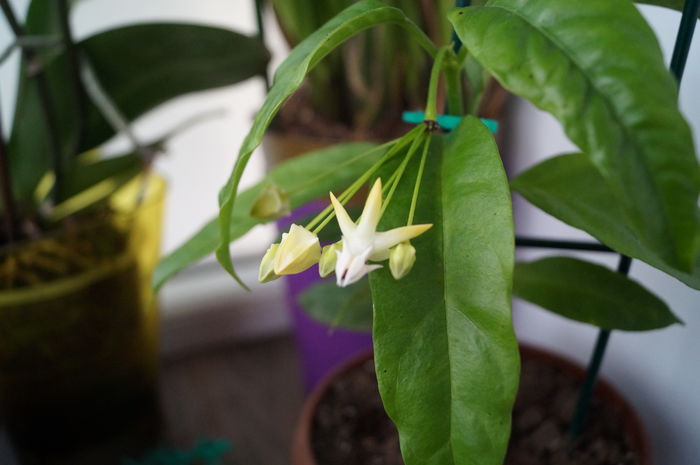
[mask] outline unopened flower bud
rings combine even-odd
[[[342,251],[342,240],[337,242],[323,247],[319,264],[319,273],[321,277],[325,278],[334,272],[339,254],[336,252]]]
[[[290,214],[291,209],[289,199],[282,187],[274,183],[269,183],[261,191],[255,201],[250,211],[250,216],[261,219],[276,219]]]
[[[281,244],[273,243],[268,249],[262,258],[259,270],[258,280],[260,283],[264,283],[272,281],[280,277],[274,271],[274,260],[278,250]]]
[[[293,224],[290,227],[289,233],[283,234],[281,243],[274,259],[274,272],[278,275],[296,274],[301,272],[318,263],[321,255],[321,248],[317,235],[303,227]]]
[[[408,274],[414,265],[416,258],[416,252],[414,247],[407,241],[398,244],[389,250],[389,268],[394,279],[399,280]]]

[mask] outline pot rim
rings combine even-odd
[[[128,247],[115,256],[114,259],[95,268],[55,280],[17,289],[0,290],[0,308],[12,305],[23,304],[29,304],[46,300],[70,293],[77,289],[83,288],[129,266],[134,261],[133,252]],[[150,208],[163,202],[167,185],[166,181],[159,175],[151,175],[146,179],[139,176],[111,195],[110,204],[118,214],[127,217],[134,217],[140,211]],[[143,201],[139,203],[138,199],[140,195],[142,178],[147,182]],[[47,237],[44,235],[35,240],[42,240]]]
[[[341,376],[357,367],[373,357],[373,350],[367,350],[353,356],[326,375],[305,400],[295,428],[292,447],[292,465],[318,465],[314,456],[311,444],[311,432],[313,419],[320,401],[326,394],[333,383]],[[619,419],[630,440],[632,448],[638,452],[640,461],[639,465],[652,465],[653,461],[652,451],[649,438],[638,415],[626,399],[605,379],[599,378],[595,387],[595,393],[605,404],[614,408],[615,416]],[[521,358],[545,360],[565,372],[574,379],[581,381],[585,378],[586,372],[581,366],[566,357],[543,348],[528,344],[519,343]]]

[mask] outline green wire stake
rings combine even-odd
[[[437,124],[446,131],[450,131],[456,128],[462,119],[460,116],[448,115],[437,115]],[[424,112],[416,111],[406,111],[402,113],[402,120],[407,123],[414,124],[422,124],[425,120],[425,116]],[[488,119],[481,118],[481,120],[493,134],[497,133],[500,124],[497,121]]]
[[[700,13],[700,0],[686,0],[674,48],[670,67],[672,72],[680,83],[685,67],[698,16]]]

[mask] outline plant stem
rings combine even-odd
[[[396,189],[405,171],[405,169],[420,145],[425,142],[425,136],[421,134],[414,139],[406,155],[397,169],[395,178],[383,202],[380,217],[383,215],[390,203]]]
[[[680,84],[684,71],[698,16],[700,13],[700,0],[686,0],[685,2],[682,16],[674,48],[670,68]]]
[[[2,126],[1,115],[0,116],[0,186],[2,198],[4,214],[5,226],[8,240],[11,244],[15,238],[15,228],[17,224],[16,202],[13,195],[10,179],[9,159]]]
[[[462,69],[455,54],[451,53],[447,58],[444,69],[447,92],[447,106],[448,114],[459,116],[463,114],[464,108],[464,104],[461,77],[461,73]]]
[[[61,199],[63,187],[63,169],[61,145],[52,102],[47,82],[44,74],[43,65],[33,50],[28,48],[22,48],[26,76],[33,80],[36,86],[42,112],[42,118],[46,128],[54,173],[54,182],[53,195],[55,201]],[[0,7],[14,35],[16,40],[20,40],[27,34],[19,23],[8,0],[0,0]]]
[[[407,225],[412,225],[414,217],[419,192],[423,174],[424,168],[431,142],[432,136],[433,135],[429,134],[425,142],[424,148],[422,153],[413,193],[407,221]]]
[[[314,184],[328,176],[349,165],[373,154],[387,149],[393,142],[388,142],[359,154],[351,158],[346,160],[330,169],[286,191],[287,195],[291,195],[309,186]]]
[[[373,165],[337,198],[343,204],[352,197],[367,180],[387,161],[407,145],[412,142],[414,138],[425,129],[421,126],[417,126],[397,140],[384,156]],[[329,205],[320,213],[306,225],[306,229],[310,229],[325,217],[322,223],[312,231],[316,233],[320,232],[335,215],[332,205]]]
[[[435,58],[431,72],[429,84],[428,94],[425,111],[425,121],[434,122],[437,120],[437,96],[440,76],[442,69],[442,65],[447,49],[445,48],[440,48]]]
[[[610,252],[614,253],[616,252],[603,244],[591,242],[546,239],[518,236],[516,236],[515,241],[516,246],[539,248],[547,248],[603,252]]]
[[[153,150],[140,142],[132,130],[128,120],[114,102],[104,89],[94,71],[89,60],[86,59],[81,61],[81,75],[86,91],[92,102],[115,132],[124,134],[132,145],[132,149],[142,157],[146,163],[149,163],[153,155]]]
[[[76,128],[75,149],[72,155],[76,155],[80,150],[84,142],[87,111],[87,107],[86,92],[81,77],[81,58],[73,38],[70,25],[70,12],[68,4],[68,0],[57,0],[57,5],[62,38],[68,60],[70,77],[72,82],[77,114],[76,123]]]

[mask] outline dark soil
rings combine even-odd
[[[524,359],[522,367],[521,384],[513,415],[513,431],[505,465],[639,465],[639,461],[614,414],[595,398],[583,434],[572,444],[568,444],[567,427],[578,396],[579,384],[568,375],[541,361]],[[383,410],[377,387],[373,361],[369,360],[332,385],[328,394],[320,401],[312,429],[313,447],[319,465],[403,465],[399,449],[397,431]]]

